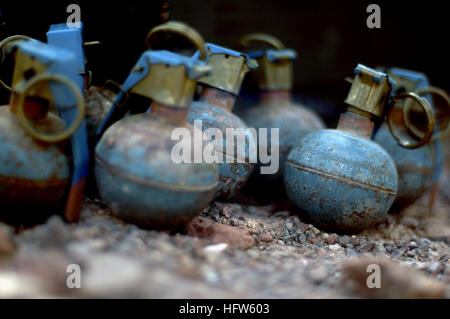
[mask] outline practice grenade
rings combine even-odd
[[[293,85],[292,62],[298,55],[293,49],[288,49],[277,39],[272,36],[258,33],[244,36],[241,40],[241,47],[246,47],[251,42],[260,42],[271,45],[273,49],[249,52],[249,56],[257,60],[259,67],[251,74],[258,80],[260,91],[260,100],[258,105],[240,113],[241,117],[248,126],[256,129],[267,128],[267,148],[269,152],[276,145],[272,145],[272,128],[279,129],[279,169],[277,174],[259,175],[260,169],[255,167],[255,172],[258,176],[257,181],[261,178],[266,182],[282,183],[282,178],[284,163],[289,152],[301,137],[313,131],[325,128],[323,121],[312,111],[302,105],[296,104],[291,100],[291,92]],[[259,149],[264,146],[259,145]]]
[[[413,203],[425,193],[433,184],[437,183],[443,166],[443,159],[442,144],[438,139],[447,134],[438,132],[437,121],[436,123],[436,133],[427,144],[414,150],[410,150],[400,147],[396,141],[389,132],[388,124],[384,122],[376,133],[374,140],[378,143],[390,154],[396,165],[398,176],[398,187],[397,196],[390,211],[398,211]],[[429,93],[433,93],[438,95],[442,98],[450,105],[450,99],[446,93],[442,90],[431,86],[428,79],[425,74],[409,70],[397,68],[390,68],[385,71],[395,82],[394,92],[399,92],[412,91],[419,95],[423,95],[428,101],[436,114],[432,99]],[[402,125],[408,126],[413,133],[415,128],[409,125],[408,120],[407,108],[403,107],[404,112],[396,111],[398,115],[393,117],[393,120],[397,126]],[[405,103],[410,102],[408,99]]]
[[[285,185],[288,197],[306,218],[318,226],[337,231],[352,232],[371,227],[385,220],[397,193],[397,173],[394,161],[383,148],[371,140],[375,120],[383,116],[386,108],[390,109],[402,98],[411,98],[417,101],[424,109],[431,124],[423,139],[416,143],[399,138],[394,130],[390,131],[403,147],[414,148],[424,145],[431,137],[434,123],[431,106],[426,100],[412,93],[404,93],[390,98],[393,83],[386,74],[378,72],[363,65],[358,65],[355,70],[356,75],[346,101],[348,112],[341,114],[336,130],[322,130],[310,133],[302,138],[297,146],[293,148],[288,157],[285,168]],[[392,128],[390,112],[386,117]]]
[[[197,81],[202,87],[199,101],[193,102],[191,106],[188,119],[193,126],[198,120],[204,132],[209,129],[219,129],[223,139],[217,147],[216,151],[222,160],[219,165],[219,182],[215,197],[221,199],[232,197],[245,183],[253,170],[254,163],[251,163],[250,152],[251,145],[256,146],[256,137],[239,117],[231,112],[245,75],[248,71],[256,68],[257,64],[255,60],[251,60],[247,55],[213,44],[206,44],[206,49],[208,53],[208,63],[212,68],[212,74],[201,78]],[[228,136],[229,144],[227,148],[227,129],[235,129],[234,133],[242,136],[242,139]]]
[[[209,164],[205,162],[196,163],[192,160],[188,162],[179,162],[173,152],[179,142],[172,140],[171,135],[177,132],[188,133],[192,136],[199,133],[186,121],[198,79],[210,73],[211,69],[205,62],[167,51],[148,51],[143,53],[126,80],[110,112],[99,130],[98,135],[100,139],[96,147],[96,159],[95,172],[100,195],[118,217],[145,228],[168,228],[180,226],[198,214],[211,201],[218,183],[218,167],[216,163]],[[169,22],[152,29],[148,36],[149,42],[155,33],[166,32],[182,34],[192,41],[201,51],[201,59],[207,59],[202,37],[194,30],[179,22]],[[151,110],[121,118],[133,108],[143,109],[142,105],[131,105],[125,101],[130,100],[134,94],[142,98],[133,100],[151,104]],[[197,152],[194,144],[193,155]]]
[[[28,224],[40,221],[51,213],[55,213],[65,206],[65,217],[70,221],[76,221],[79,215],[88,167],[89,155],[87,145],[87,135],[84,120],[84,102],[80,86],[76,57],[73,52],[22,37],[14,37],[4,40],[0,46],[3,52],[15,52],[15,65],[12,80],[10,105],[0,108],[0,142],[2,151],[0,155],[0,202],[3,208],[0,217],[9,221]],[[71,157],[64,150],[64,142],[70,137]],[[48,111],[52,101],[56,107],[56,111],[61,117]]]

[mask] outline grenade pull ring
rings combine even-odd
[[[278,39],[275,37],[271,35],[263,33],[251,33],[244,36],[240,39],[240,44],[242,47],[246,47],[250,42],[260,42],[271,45],[273,47],[278,50],[284,50],[285,48],[284,44]]]
[[[5,54],[4,56],[4,51],[7,45],[13,43],[11,42],[24,41],[31,40],[33,39],[29,37],[24,35],[15,35],[6,38],[0,42],[0,64],[4,62]],[[11,92],[12,88],[0,79],[0,86],[4,87],[6,89]]]
[[[420,147],[428,143],[433,135],[435,124],[435,120],[432,108],[428,101],[424,98],[412,92],[408,92],[406,93],[402,93],[398,95],[391,98],[391,102],[388,113],[387,118],[389,129],[392,135],[402,147],[409,149],[415,149]],[[410,98],[416,101],[421,107],[425,112],[427,119],[427,131],[416,144],[412,142],[399,136],[394,129],[394,126],[392,122],[392,117],[391,115],[395,104],[399,102],[402,98]]]
[[[56,143],[66,139],[73,135],[83,121],[85,113],[85,105],[83,97],[80,91],[76,85],[66,77],[64,76],[53,74],[44,74],[40,75],[37,75],[25,84],[24,84],[19,88],[15,90],[18,95],[18,99],[16,112],[20,122],[26,131],[34,138],[40,141],[50,143]],[[24,108],[25,99],[29,91],[36,85],[40,83],[46,83],[49,82],[58,82],[68,87],[70,91],[74,94],[76,101],[76,106],[78,110],[77,116],[70,126],[64,131],[54,135],[47,134],[37,131],[27,119]]]
[[[199,49],[200,53],[200,59],[206,62],[207,58],[207,54],[204,41],[201,35],[195,30],[186,24],[181,22],[175,21],[169,21],[169,22],[159,25],[151,29],[146,38],[145,42],[148,49],[151,49],[151,41],[153,36],[157,33],[163,32],[168,33],[172,33],[180,35],[184,37],[190,41]]]
[[[439,96],[444,99],[450,109],[450,98],[448,94],[443,90],[439,88],[431,86],[415,91],[417,95],[432,94]],[[408,115],[411,109],[412,104],[406,104],[403,110],[403,117],[406,127],[418,138],[424,138],[424,133],[419,130],[412,124]],[[433,135],[430,141],[434,142],[435,141],[444,138],[450,134],[450,120],[445,129]]]

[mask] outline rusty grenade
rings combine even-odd
[[[74,53],[63,49],[21,36],[13,36],[3,41],[0,45],[3,54],[11,53],[14,57],[15,63],[12,79],[10,105],[0,107],[0,142],[2,151],[0,155],[0,203],[2,207],[0,217],[14,223],[35,223],[65,207],[65,216],[70,221],[76,221],[79,215],[88,167],[89,155],[87,145],[87,136],[84,118],[84,103],[79,79],[77,59]],[[65,151],[65,142],[70,139],[71,153]],[[51,104],[55,105],[57,114],[48,111]]]
[[[443,164],[443,157],[442,146],[440,139],[448,133],[450,127],[447,127],[446,132],[439,132],[438,124],[435,119],[436,124],[435,133],[428,144],[416,149],[405,149],[399,145],[389,132],[388,124],[384,122],[376,133],[374,140],[382,146],[391,156],[395,163],[398,175],[398,187],[397,196],[391,209],[392,213],[402,209],[413,203],[419,198],[433,185],[437,184]],[[430,94],[435,94],[439,96],[450,106],[450,99],[446,93],[441,89],[430,86],[429,80],[425,74],[415,71],[398,68],[390,68],[385,71],[395,82],[394,93],[398,92],[413,91],[417,94],[425,97],[428,101],[433,109],[435,116],[437,112]],[[397,115],[393,117],[393,121],[397,126],[404,125],[414,134],[420,138],[423,134],[410,124],[408,109],[416,109],[416,115],[421,112],[419,107],[413,104],[411,100],[405,100],[406,105],[401,109],[395,111]]]
[[[391,97],[392,80],[385,74],[359,64],[355,69],[355,77],[346,100],[347,111],[340,116],[337,128],[317,131],[304,136],[289,154],[285,168],[285,185],[288,196],[304,216],[318,226],[336,231],[353,232],[374,226],[385,219],[397,193],[397,173],[394,162],[388,153],[379,145],[371,140],[375,120],[385,115],[385,110],[391,109],[400,99],[409,98],[416,100],[424,109],[430,124],[424,138],[416,143],[400,137],[391,129],[394,136],[403,147],[415,148],[425,144],[431,137],[434,124],[431,106],[426,100],[413,93],[407,92]],[[391,125],[391,113],[386,116]]]
[[[231,113],[245,75],[248,71],[256,68],[257,62],[251,59],[245,54],[216,45],[207,43],[206,47],[208,58],[208,64],[212,69],[211,75],[200,78],[198,82],[201,89],[199,100],[192,103],[188,119],[191,124],[199,123],[204,131],[211,129],[218,129],[224,142],[216,145],[216,150],[221,159],[219,166],[219,184],[216,191],[215,198],[224,199],[232,197],[243,185],[247,180],[253,169],[254,165],[251,161],[250,151],[251,145],[256,145],[256,136],[249,130],[244,122],[236,115]],[[236,143],[233,135],[227,139],[227,129],[235,129],[236,135],[240,134],[243,139],[236,137]]]
[[[297,58],[297,53],[291,49],[287,49],[281,41],[271,35],[257,33],[244,36],[240,42],[240,47],[246,47],[252,42],[261,42],[272,47],[271,49],[248,52],[249,56],[257,60],[259,68],[253,72],[252,76],[256,77],[260,90],[259,105],[242,112],[241,117],[248,126],[256,128],[259,133],[259,128],[267,128],[267,149],[270,150],[277,139],[272,140],[271,129],[275,128],[279,129],[279,169],[277,174],[257,175],[265,181],[270,181],[282,183],[282,178],[284,163],[289,152],[301,137],[313,131],[325,128],[324,124],[318,115],[304,106],[293,102],[291,98],[293,83],[293,60]],[[260,169],[255,169],[256,174]],[[264,147],[259,144],[259,148]]]
[[[197,83],[197,79],[210,73],[211,69],[204,61],[163,50],[159,51],[149,50],[143,53],[123,85],[110,112],[98,132],[99,138],[95,153],[96,158],[95,173],[100,196],[112,209],[117,216],[127,221],[146,228],[170,228],[182,225],[198,214],[212,199],[218,183],[218,163],[195,162],[181,162],[174,158],[172,152],[178,143],[170,137],[175,129],[185,132],[190,132],[190,136],[196,135],[195,129],[187,121],[188,112]],[[186,25],[178,22],[169,22],[151,29],[147,39],[149,43],[155,34],[165,32],[180,34],[186,37],[201,50],[201,59],[207,59],[203,40],[197,32]],[[141,97],[140,102],[147,103],[151,100],[151,108],[143,113],[125,116],[135,105],[126,104],[127,95],[130,101],[133,94]],[[196,153],[195,146],[192,154]]]

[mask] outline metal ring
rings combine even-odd
[[[50,74],[42,74],[34,77],[22,87],[18,93],[17,111],[16,112],[20,122],[28,133],[34,138],[42,142],[53,143],[59,142],[68,138],[75,133],[84,118],[85,112],[85,104],[83,96],[77,86],[70,80],[66,77],[60,75]],[[68,129],[55,135],[45,134],[36,130],[27,120],[24,110],[25,97],[26,97],[29,90],[38,83],[43,82],[49,82],[52,81],[59,82],[65,85],[74,93],[76,100],[76,105],[79,109],[77,118],[75,120]]]
[[[405,148],[410,149],[415,149],[427,144],[430,140],[433,134],[435,122],[433,111],[431,106],[426,99],[421,97],[415,93],[407,92],[408,93],[403,93],[391,98],[392,102],[389,106],[389,110],[387,116],[387,120],[390,131],[392,135],[397,141],[399,145]],[[427,131],[418,143],[413,143],[407,140],[400,138],[397,134],[393,128],[391,117],[391,113],[395,104],[402,98],[411,98],[418,102],[421,106],[425,112],[427,117]]]
[[[0,42],[0,64],[4,62],[4,56],[3,52],[4,48],[7,44],[11,42],[31,40],[32,38],[29,37],[24,35],[15,35],[6,38]],[[12,91],[12,88],[5,83],[0,79],[0,85],[9,91]]]
[[[446,102],[448,107],[450,108],[450,98],[448,94],[443,90],[436,87],[431,86],[415,91],[415,93],[419,95],[430,94],[434,94],[439,96],[443,98]],[[425,134],[412,125],[407,115],[410,110],[410,103],[403,110],[403,116],[405,125],[415,136],[422,139]],[[450,120],[449,120],[445,129],[432,136],[431,141],[435,141],[443,138],[449,135],[450,131]]]
[[[272,46],[277,50],[281,50],[286,49],[284,45],[280,40],[273,36],[268,34],[262,33],[252,33],[244,36],[240,39],[240,44],[242,47],[246,47],[250,42],[260,42],[271,45]]]
[[[151,38],[157,33],[162,32],[173,33],[178,34],[183,36],[189,40],[199,49],[200,53],[200,57],[203,61],[207,59],[207,54],[204,40],[200,34],[196,30],[184,23],[176,21],[169,21],[169,22],[159,25],[151,29],[147,36],[145,41],[148,49],[151,49]]]

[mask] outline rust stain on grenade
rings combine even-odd
[[[113,124],[105,133],[96,148],[96,161],[95,172],[98,186],[101,196],[120,218],[147,228],[166,228],[180,226],[198,214],[211,200],[217,186],[218,171],[216,165],[201,163],[187,163],[175,164],[171,158],[171,151],[175,142],[170,140],[171,132],[179,125],[172,125],[168,122],[151,114],[139,114],[130,116]],[[192,125],[186,125],[193,137],[193,129]]]
[[[49,144],[38,142],[27,134],[22,127],[16,115],[11,112],[11,107],[9,105],[0,107],[0,143],[2,152],[0,152],[0,201],[3,207],[12,207],[17,214],[21,210],[28,212],[30,220],[36,217],[32,215],[45,214],[46,210],[53,208],[63,202],[70,183],[69,157],[64,152],[61,144]],[[33,120],[33,125],[38,129],[45,128],[46,133],[59,132],[64,126],[63,120],[49,112],[43,119]],[[6,209],[1,209],[0,218],[5,219],[10,217],[2,214],[12,214]],[[36,212],[36,207],[40,207],[40,212]]]

